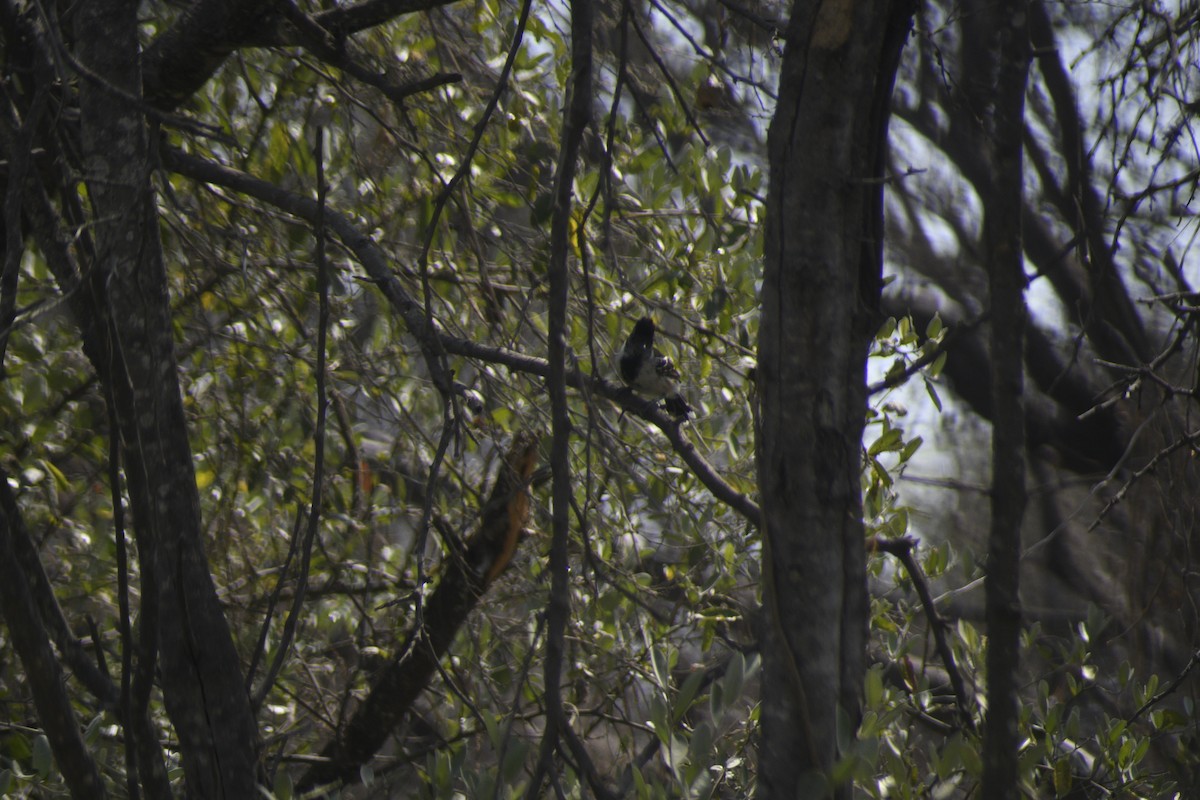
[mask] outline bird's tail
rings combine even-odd
[[[679,393],[665,398],[664,403],[665,410],[678,420],[686,419],[692,411],[691,407],[687,403]]]

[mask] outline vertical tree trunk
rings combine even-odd
[[[883,168],[890,96],[898,60],[911,23],[912,6],[907,0],[827,1],[796,4],[787,32],[776,113],[769,134],[770,182],[767,201],[766,252],[758,374],[761,409],[759,472],[764,531],[764,695],[758,795],[763,798],[848,794],[848,788],[830,785],[830,772],[857,723],[867,628],[867,605],[860,483],[861,440],[866,409],[865,358],[877,318],[881,273]]]
[[[136,0],[93,0],[79,6],[76,27],[79,59],[88,73],[80,79],[81,149],[94,219],[92,280],[96,319],[103,320],[107,342],[103,368],[116,402],[132,510],[143,567],[142,624],[157,625],[160,677],[166,707],[179,739],[189,797],[256,797],[256,730],[237,655],[212,582],[202,544],[199,502],[176,370],[166,275],[159,236],[145,122],[139,101],[141,81],[137,39]]]
[[[990,291],[993,416],[992,503],[986,579],[985,620],[988,634],[987,667],[988,712],[985,729],[983,792],[984,800],[1005,800],[1018,797],[1017,676],[1021,614],[1018,591],[1022,523],[1026,501],[1024,448],[1023,367],[1025,312],[1023,293],[1025,282],[1021,226],[1023,171],[1024,102],[1030,57],[1028,34],[1028,0],[1011,0],[983,9],[996,65],[990,117],[986,117],[984,151],[987,155],[988,181],[984,204],[984,230]]]

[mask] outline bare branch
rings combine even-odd
[[[326,230],[325,226],[327,185],[325,178],[324,149],[324,126],[318,125],[315,132],[314,158],[317,176],[317,212],[314,226],[314,258],[317,273],[318,315],[315,374],[316,408],[316,421],[313,433],[314,452],[309,511],[302,546],[294,596],[274,658],[253,701],[254,710],[260,709],[290,653],[291,644],[295,636],[306,595],[313,545],[318,533],[325,489],[325,438],[329,401],[327,389],[327,349],[330,320],[330,270],[326,253]]]
[[[570,516],[573,493],[570,449],[571,427],[567,394],[568,353],[567,348],[567,312],[570,284],[570,240],[573,212],[574,182],[584,134],[591,123],[591,106],[593,101],[592,8],[590,0],[573,0],[570,7],[571,29],[571,71],[553,193],[554,201],[550,235],[548,318],[548,389],[551,407],[552,436],[550,462],[552,473],[552,535],[548,558],[550,586],[546,609],[547,630],[543,668],[544,697],[547,713],[536,766],[526,792],[526,798],[540,797],[547,776],[553,785],[552,760],[564,739],[590,784],[603,796],[608,793],[595,776],[595,771],[586,752],[571,731],[564,709],[561,684],[566,654],[566,632],[571,612],[570,591]]]
[[[890,539],[876,536],[869,542],[869,546],[881,552],[886,552],[896,557],[905,567],[921,602],[940,657],[947,672],[956,700],[961,722],[968,730],[973,730],[975,726],[970,704],[963,679],[946,634],[946,622],[939,614],[923,572],[913,553],[916,543],[911,537]]]

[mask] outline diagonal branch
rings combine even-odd
[[[324,10],[313,15],[313,19],[324,28],[343,37],[378,26],[398,17],[420,12],[426,12],[451,4],[458,0],[365,0],[358,3],[344,5]],[[250,33],[250,44],[270,46],[293,44],[292,33],[277,17],[272,26]]]
[[[101,798],[106,795],[98,769],[84,740],[79,723],[67,692],[63,674],[46,631],[32,591],[14,547],[16,540],[28,539],[15,497],[9,487],[8,477],[0,470],[0,611],[7,624],[10,640],[24,668],[42,726],[50,743],[56,762],[73,797]]]
[[[433,676],[463,623],[493,582],[509,566],[530,513],[529,487],[537,461],[538,436],[526,430],[517,434],[496,477],[491,495],[480,513],[480,525],[458,556],[446,559],[442,579],[425,604],[424,613],[396,655],[373,677],[370,693],[338,737],[323,749],[324,761],[314,764],[297,784],[303,790],[354,779],[392,733]]]
[[[440,347],[447,353],[507,367],[510,371],[547,378],[551,369],[547,360],[508,349],[450,335],[434,320],[427,326],[422,307],[395,275],[387,254],[347,216],[326,208],[326,224],[352,253],[417,340],[432,372],[438,362],[436,355]],[[651,407],[624,388],[599,376],[585,373],[576,368],[568,368],[566,385],[604,398],[617,405],[627,414],[646,420],[660,429],[686,464],[711,493],[756,526],[760,523],[759,507],[755,501],[729,484],[684,435],[679,424],[657,408]],[[165,168],[191,179],[227,188],[254,198],[294,216],[311,222],[316,219],[317,205],[312,199],[288,191],[249,174],[170,148],[163,148],[161,154]]]
[[[974,721],[968,695],[950,643],[946,635],[946,622],[937,611],[936,603],[930,591],[928,582],[913,553],[916,543],[911,537],[891,539],[877,536],[868,542],[868,547],[891,554],[903,564],[911,579],[923,606],[936,647],[946,669],[956,700],[961,721],[967,729],[974,730]]]
[[[401,104],[410,96],[448,84],[460,82],[463,77],[457,73],[440,73],[398,82],[386,73],[380,73],[360,62],[351,51],[346,41],[323,26],[319,19],[309,16],[290,0],[280,5],[288,22],[297,33],[303,47],[327,64],[336,67],[357,80],[378,90],[394,103]]]

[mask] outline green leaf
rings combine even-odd
[[[1052,735],[1057,731],[1063,710],[1063,706],[1058,703],[1054,703],[1048,710],[1044,720],[1043,725],[1047,733]]]
[[[659,693],[655,692],[651,697],[649,703],[650,724],[659,740],[664,746],[668,746],[672,727],[669,717],[669,711],[665,701]]]
[[[875,456],[883,452],[887,452],[900,450],[903,445],[903,434],[901,429],[893,428],[886,431],[872,443],[868,451],[869,456]]]
[[[692,764],[700,765],[708,762],[712,754],[715,733],[710,723],[703,721],[696,725],[689,744],[688,759]]]
[[[1157,674],[1151,674],[1144,688],[1144,695],[1141,702],[1147,702],[1153,697],[1157,690],[1159,685],[1159,679]]]
[[[934,339],[943,331],[943,324],[939,314],[935,312],[935,314],[928,324],[925,332],[927,338]]]
[[[891,475],[884,465],[872,456],[871,461],[874,468],[876,478],[884,488],[890,488],[893,484],[893,480]],[[886,501],[887,497],[881,498],[881,511],[882,509],[882,504]]]
[[[746,664],[745,659],[741,652],[735,652],[730,657],[722,683],[726,700],[731,702],[741,696],[745,677]]]
[[[724,694],[723,683],[719,681],[713,684],[710,691],[709,700],[709,712],[713,719],[719,721],[722,717],[726,709]]]
[[[290,773],[285,769],[279,769],[276,773],[273,785],[273,796],[279,800],[290,800],[294,795],[294,788],[292,779]]]
[[[948,352],[941,352],[929,367],[927,371],[929,378],[937,378],[942,373],[948,357]]]
[[[864,692],[864,696],[867,708],[877,708],[882,704],[883,691],[882,666],[876,665],[867,670]]]
[[[509,785],[515,785],[521,777],[530,748],[528,741],[519,737],[511,737],[506,740],[504,759],[500,769],[500,775],[503,782]]]
[[[705,678],[705,672],[701,670],[695,670],[689,674],[679,691],[672,710],[672,717],[677,720],[682,718],[690,708],[693,701],[699,689]]]
[[[931,380],[925,379],[924,383],[927,394],[940,414],[943,409],[942,404],[937,392]]]
[[[1118,765],[1124,768],[1132,764],[1131,758],[1135,745],[1133,739],[1125,739],[1120,746],[1117,757]]]
[[[503,744],[503,733],[495,717],[491,714],[483,713],[481,716],[490,742],[493,748],[499,750]]]
[[[31,764],[36,773],[44,780],[49,778],[53,765],[53,754],[48,739],[45,735],[37,735],[33,741]]]
[[[69,480],[63,472],[48,459],[39,459],[39,463],[51,474],[54,479],[56,485],[60,491],[65,491],[70,488],[71,484]]]
[[[643,776],[640,769],[636,764],[631,762],[628,766],[632,769],[633,782],[638,798],[646,798],[650,797],[650,789]]]

